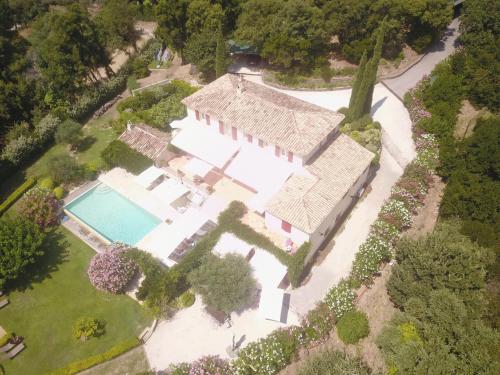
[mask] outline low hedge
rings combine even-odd
[[[4,213],[19,199],[31,188],[35,185],[37,179],[29,178],[20,186],[9,196],[7,198],[0,206],[0,216]]]
[[[135,337],[124,341],[116,345],[109,350],[103,353],[89,357],[83,360],[77,361],[71,363],[65,367],[46,373],[46,375],[72,375],[100,364],[115,358],[124,353],[127,352],[140,345],[140,341]]]

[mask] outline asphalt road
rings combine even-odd
[[[456,45],[456,40],[459,34],[459,21],[456,17],[448,27],[442,40],[437,43],[431,49],[423,58],[422,60],[400,76],[396,78],[384,80],[385,84],[402,99],[408,90],[416,86],[417,82],[421,80],[426,75],[430,74],[436,65],[454,52]]]

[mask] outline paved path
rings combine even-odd
[[[417,82],[421,80],[426,75],[430,74],[436,65],[454,52],[456,45],[456,40],[459,34],[459,21],[456,17],[446,30],[444,38],[426,54],[422,60],[411,68],[401,76],[396,78],[390,79],[383,81],[401,98],[403,98],[405,93],[410,89],[416,86]]]

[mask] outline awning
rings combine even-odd
[[[147,169],[142,172],[142,173],[135,177],[135,180],[142,186],[146,188],[147,188],[156,180],[164,174],[163,170],[154,166],[152,166]]]
[[[164,181],[152,190],[153,194],[164,202],[170,204],[190,191],[191,190],[184,185],[172,178],[168,178],[168,179]]]
[[[277,288],[287,273],[287,267],[282,264],[275,256],[264,250],[257,248],[253,256],[250,261],[250,265],[253,267],[255,277],[260,284],[262,288]]]
[[[240,144],[234,141],[229,136],[223,136],[218,134],[207,126],[200,123],[201,124],[185,125],[176,136],[172,139],[171,143],[180,149],[214,166],[222,169],[230,159],[240,148]]]
[[[167,265],[176,264],[169,257],[184,240],[192,237],[209,219],[201,212],[190,207],[186,212],[175,219],[172,224],[162,223],[154,229],[142,240],[137,245],[138,248],[148,251],[163,261]]]
[[[230,233],[223,233],[220,238],[216,245],[214,246],[213,251],[216,254],[222,257],[228,254],[237,254],[242,256],[246,258],[250,252],[253,246],[242,240]]]
[[[261,291],[259,306],[259,315],[266,319],[277,321],[281,321],[282,312],[283,306],[284,294],[284,290],[276,288],[263,288]]]
[[[197,158],[192,158],[189,162],[184,165],[183,170],[193,175],[195,175],[199,176],[203,178],[213,169],[213,166]]]

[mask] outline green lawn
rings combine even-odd
[[[78,360],[106,351],[119,342],[139,333],[146,325],[150,324],[151,318],[141,306],[126,295],[114,295],[97,291],[89,282],[86,272],[89,261],[95,252],[64,228],[59,227],[50,237],[46,255],[39,264],[30,271],[32,281],[20,283],[17,290],[9,294],[10,304],[0,310],[0,323],[7,331],[12,331],[25,338],[26,349],[14,359],[3,363],[7,375],[21,375],[40,374]],[[72,335],[72,324],[81,316],[95,317],[106,322],[106,332],[103,336],[83,342],[74,339]]]

